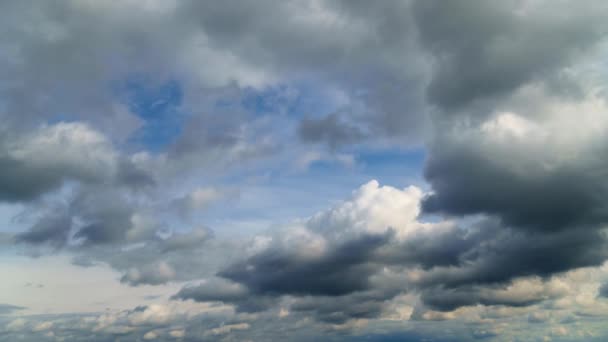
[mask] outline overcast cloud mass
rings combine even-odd
[[[1,1],[0,7],[0,341],[608,341],[608,97],[608,5],[605,1],[519,0],[288,1],[92,0],[36,1]]]

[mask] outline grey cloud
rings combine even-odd
[[[284,71],[296,78],[303,75],[316,81],[329,83],[346,95],[351,102],[331,113],[312,113],[313,117],[302,120],[298,127],[298,134],[303,141],[328,143],[331,147],[361,142],[372,135],[377,139],[383,139],[385,135],[410,142],[418,142],[422,137],[427,125],[422,96],[426,75],[427,62],[419,50],[415,37],[416,28],[410,17],[409,1],[385,3],[322,2],[319,8],[311,8],[310,22],[299,20],[295,8],[301,9],[302,5],[265,3],[254,6],[229,2],[223,6],[219,6],[197,2],[183,8],[199,14],[196,19],[216,44],[263,66],[271,65],[267,70]],[[268,5],[281,19],[271,22],[266,21],[265,10],[260,9]],[[225,22],[236,19],[239,24],[226,26]],[[321,20],[325,15],[336,19],[332,21]],[[297,44],[304,39],[308,44]],[[406,66],[402,65],[404,60],[408,61]]]
[[[311,315],[317,320],[329,324],[343,324],[354,319],[379,317],[384,310],[386,302],[404,290],[403,284],[396,280],[377,275],[381,265],[376,264],[373,255],[376,250],[387,243],[394,234],[390,231],[385,234],[356,236],[333,245],[327,252],[319,256],[303,256],[300,247],[284,249],[280,246],[274,246],[260,253],[222,268],[218,274],[219,278],[196,286],[185,286],[172,298],[184,300],[189,299],[202,302],[220,301],[227,304],[232,304],[240,312],[265,311],[277,305],[282,298],[291,298],[290,310]]]
[[[241,255],[242,243],[238,241],[228,242],[215,239],[212,232],[206,229],[195,228],[189,231],[173,233],[165,237],[155,237],[138,241],[132,244],[126,243],[87,244],[72,247],[68,250],[76,255],[72,260],[73,264],[85,267],[93,266],[97,264],[104,263],[121,273],[121,282],[133,286],[162,284],[174,281],[190,281],[211,276],[219,269],[225,267]],[[229,255],[225,254],[227,250],[234,251]]]
[[[492,292],[487,290],[493,287],[473,286],[466,286],[455,289],[435,288],[426,289],[422,291],[421,298],[425,305],[435,310],[444,311],[451,311],[460,307],[466,306],[483,305],[489,306],[498,305],[513,307],[523,307],[533,305],[549,299],[558,297],[558,294],[545,293],[541,293],[535,296],[526,296],[516,295],[508,297],[503,296],[499,296]]]
[[[152,237],[157,230],[155,226],[134,227],[133,217],[135,210],[126,198],[126,195],[117,191],[94,188],[82,191],[73,199],[70,211],[79,217],[84,223],[83,227],[78,230],[75,235],[75,239],[83,239],[85,244],[100,244],[122,242],[138,238]],[[135,233],[132,239],[128,235],[129,230]],[[139,231],[133,231],[138,228],[142,229]]]
[[[599,287],[598,292],[598,297],[603,298],[608,298],[608,283],[604,283]]]
[[[72,218],[63,214],[55,215],[50,214],[39,219],[28,231],[16,234],[15,241],[20,243],[39,244],[47,243],[56,247],[62,247],[67,243],[72,226]]]
[[[303,312],[311,314],[319,321],[334,324],[343,324],[353,319],[370,319],[379,317],[384,309],[384,300],[387,298],[376,298],[364,293],[362,294],[354,294],[346,296],[332,297],[306,297],[296,300],[296,302],[290,306],[290,309],[296,312]]]
[[[295,298],[289,307],[291,311],[304,313],[312,315],[317,321],[330,324],[345,324],[352,320],[363,319],[373,319],[381,317],[387,310],[387,306],[395,296],[406,292],[405,285],[401,282],[405,279],[392,279],[388,277],[380,275],[375,275],[372,280],[373,285],[368,290],[362,291],[358,291],[343,295],[335,296],[303,296]]]
[[[192,300],[200,302],[221,302],[234,305],[239,312],[258,312],[266,310],[276,304],[277,300],[267,296],[253,294],[243,285],[219,278],[211,278],[204,283],[197,285],[191,285],[183,287],[179,292],[172,296],[172,299],[187,300]]]
[[[279,67],[300,70],[320,68],[341,71],[377,63],[383,57],[389,66],[400,54],[407,53],[408,39],[403,39],[402,33],[410,28],[410,23],[407,19],[407,3],[373,4],[357,4],[350,2],[320,3],[318,8],[310,7],[306,4],[298,4],[316,12],[309,22],[296,19],[298,11],[303,8],[288,2],[278,4],[268,1],[253,5],[229,1],[221,5],[209,3],[192,2],[182,8],[188,18],[197,22],[218,46],[229,49],[241,55],[247,52],[254,63],[271,64]],[[343,25],[333,25],[320,19],[321,11],[336,17]],[[275,21],[269,22],[264,18],[269,8],[280,14]],[[307,39],[308,44],[298,44],[303,39]],[[329,28],[334,28],[331,35],[326,33]],[[228,22],[236,24],[227,25]]]
[[[494,284],[507,282],[516,277],[534,275],[546,277],[577,268],[601,265],[608,257],[606,250],[607,236],[602,229],[608,211],[602,199],[607,189],[603,182],[604,162],[589,156],[603,149],[578,145],[555,148],[548,142],[541,146],[529,139],[522,141],[515,138],[511,142],[490,143],[477,133],[471,133],[465,125],[457,138],[449,131],[432,145],[425,169],[425,177],[432,186],[432,192],[422,201],[422,209],[427,213],[438,213],[450,217],[471,217],[478,215],[492,218],[480,222],[479,230],[492,234],[476,242],[472,248],[459,256],[461,268],[437,267],[429,271],[421,280],[424,284],[455,289],[473,284]],[[570,148],[578,152],[573,159],[560,159]],[[550,132],[561,136],[560,132]]]
[[[539,292],[525,296],[521,294],[510,296],[499,293],[521,277],[537,276],[547,279],[554,275],[576,268],[601,265],[608,257],[605,251],[606,237],[598,232],[594,234],[584,230],[568,230],[557,233],[530,233],[507,228],[496,221],[486,219],[467,229],[453,228],[435,233],[421,234],[402,241],[395,240],[392,234],[352,237],[333,245],[324,255],[308,260],[299,256],[297,250],[284,251],[279,248],[272,248],[222,270],[218,275],[244,287],[249,291],[247,297],[264,296],[282,297],[286,295],[308,299],[296,301],[298,310],[313,312],[318,319],[337,322],[364,316],[378,316],[384,309],[386,301],[403,292],[419,293],[422,303],[435,310],[450,311],[462,306],[482,305],[523,307],[561,296],[562,292]],[[388,269],[398,272],[418,266],[422,271],[416,279],[392,280],[381,275],[381,270]],[[185,297],[186,289],[176,297],[198,300],[194,290]],[[334,309],[330,311],[327,303],[334,303]],[[326,303],[328,307],[323,310],[321,303]],[[241,298],[227,302],[237,303]],[[351,255],[354,250],[358,251],[356,256]],[[354,306],[348,309],[348,303]]]
[[[492,231],[495,236],[482,240],[473,248],[460,255],[461,261],[461,267],[454,269],[443,267],[433,269],[420,280],[425,285],[441,285],[452,288],[468,284],[488,284],[505,282],[515,277],[533,275],[545,277],[572,269],[583,267],[600,265],[608,256],[605,251],[606,237],[598,232],[590,233],[584,230],[565,231],[558,234],[524,233],[500,227]],[[490,229],[489,225],[485,226]]]
[[[242,114],[220,115],[206,112],[205,108],[218,109],[199,101],[200,94],[231,88],[260,87],[269,83],[291,82],[292,78],[311,77],[321,82],[328,81],[370,107],[361,113],[348,114],[348,126],[325,131],[323,140],[339,142],[351,122],[396,136],[403,132],[419,138],[421,113],[418,98],[423,60],[417,51],[413,23],[409,16],[409,1],[386,4],[318,3],[318,8],[309,4],[261,2],[254,6],[230,2],[220,4],[189,1],[169,6],[144,7],[127,3],[74,5],[70,3],[33,5],[6,2],[4,12],[13,14],[2,23],[13,35],[0,43],[15,48],[6,57],[5,79],[22,79],[1,92],[7,100],[7,112],[21,115],[8,115],[14,128],[26,120],[26,127],[44,117],[60,114],[92,123],[107,135],[122,142],[142,124],[116,97],[108,85],[135,75],[150,75],[152,83],[169,76],[177,78],[185,89],[185,107],[204,119],[204,134],[197,128],[194,138],[180,137],[171,152],[193,149],[192,144],[209,147],[209,155],[187,158],[199,161],[209,159],[216,153],[234,146],[242,122],[253,118]],[[375,91],[378,87],[367,85],[370,79],[377,83],[394,85]],[[37,26],[28,31],[21,27],[22,22],[38,22]],[[301,7],[310,8],[309,20],[301,20]],[[280,14],[275,21],[268,22],[266,15],[270,11]],[[323,19],[325,15],[336,18],[336,24]],[[137,12],[139,17],[135,21],[127,12]],[[404,57],[408,59],[409,68],[402,67]],[[362,92],[368,94],[363,97],[356,95]],[[410,108],[404,115],[403,107]]]
[[[184,233],[177,233],[161,241],[161,249],[163,253],[174,251],[178,251],[188,249],[192,249],[202,247],[203,243],[207,240],[212,237],[213,233],[209,229],[203,227],[195,228],[188,232]]]
[[[122,158],[119,163],[118,170],[116,177],[116,181],[117,185],[124,185],[131,188],[138,189],[149,187],[156,185],[157,181],[151,173],[145,170],[142,170],[142,168],[126,158]]]
[[[0,179],[0,199],[7,201],[18,201],[35,199],[45,192],[58,188],[65,180],[72,179],[88,182],[101,181],[107,178],[108,173],[112,172],[114,161],[113,151],[101,135],[85,125],[60,123],[56,125],[41,128],[27,135],[19,136],[12,134],[2,134],[0,141],[0,161],[5,171]]]
[[[369,256],[376,249],[386,242],[390,235],[380,236],[367,235],[355,240],[348,241],[332,250],[326,255],[308,260],[302,260],[296,255],[278,250],[271,250],[254,256],[245,262],[235,264],[221,271],[218,275],[236,282],[244,284],[253,292],[262,294],[327,295],[340,295],[367,289],[369,285],[369,278],[375,270],[374,266],[368,264]]]
[[[140,212],[140,208],[128,199],[128,192],[117,188],[98,186],[82,186],[77,187],[73,194],[63,201],[61,205],[51,204],[49,208],[34,209],[35,214],[37,210],[42,211],[37,220],[26,232],[18,233],[15,237],[16,242],[34,245],[49,244],[55,247],[67,247],[76,244],[92,245],[99,244],[122,244],[132,242],[137,242],[154,239],[156,232],[162,230],[162,225],[145,213]]]
[[[419,266],[426,270],[438,267],[458,267],[467,263],[466,259],[468,254],[476,255],[473,251],[477,248],[479,244],[492,239],[492,235],[496,233],[491,229],[474,229],[477,227],[473,227],[466,229],[456,226],[451,229],[440,232],[419,233],[411,237],[404,241],[390,241],[375,253],[375,259],[382,263],[400,265],[412,265]]]
[[[593,140],[595,149],[577,149],[568,163],[544,163],[548,154],[562,155],[562,149],[533,151],[528,144],[511,141],[497,149],[478,140],[454,139],[451,134],[466,136],[469,128],[451,116],[475,120],[514,105],[513,93],[530,84],[558,94],[575,93],[584,101],[586,80],[568,79],[562,73],[592,52],[606,34],[606,7],[600,2],[555,3],[508,1],[490,4],[473,1],[422,1],[394,2],[221,2],[179,2],[174,5],[88,2],[41,3],[7,2],[0,5],[2,38],[0,101],[3,133],[0,137],[0,201],[28,203],[76,181],[65,208],[34,216],[31,228],[14,236],[18,243],[62,247],[77,255],[73,263],[85,266],[103,262],[122,273],[121,282],[135,286],[206,278],[217,272],[218,279],[182,289],[173,299],[232,303],[239,311],[266,314],[282,300],[290,300],[293,317],[277,335],[289,336],[298,319],[310,316],[323,323],[342,325],[353,319],[381,317],[389,300],[404,292],[420,295],[421,305],[441,311],[476,305],[523,307],[559,297],[559,293],[539,292],[533,296],[505,297],[495,293],[524,277],[540,277],[544,281],[567,270],[600,265],[608,258],[605,233],[601,230],[607,218],[605,174],[603,139]],[[421,203],[424,213],[467,219],[458,227],[414,233],[402,242],[393,234],[351,233],[324,220],[323,251],[311,256],[312,246],[278,246],[247,257],[242,244],[216,242],[205,228],[161,238],[167,226],[147,205],[161,197],[146,190],[176,181],[187,171],[200,177],[252,159],[268,157],[280,150],[287,139],[273,130],[300,118],[256,118],[244,108],[217,108],[215,100],[232,91],[236,104],[246,86],[259,87],[305,79],[326,84],[348,98],[349,103],[329,113],[314,113],[297,124],[297,136],[304,142],[323,142],[332,148],[397,139],[400,146],[429,138],[425,176],[433,192]],[[184,124],[179,136],[160,152],[128,156],[130,134],[142,124],[112,92],[112,85],[141,72],[160,82],[173,76],[184,89]],[[75,321],[56,330],[57,337],[76,340],[140,339],[150,330],[168,339],[167,325],[135,327],[122,317],[111,330],[77,332]],[[252,332],[232,331],[236,339],[265,337],[252,323]],[[199,336],[221,325],[221,320],[196,328],[186,337]],[[58,116],[88,124],[54,124],[35,130],[40,123],[54,122]],[[355,226],[360,222],[337,217],[338,225]],[[469,218],[483,216],[482,222],[469,226]],[[2,338],[17,339],[15,334],[2,331]],[[397,273],[404,279],[385,277],[383,273]],[[181,198],[176,205],[188,205],[189,198]],[[551,112],[525,115],[551,116]],[[127,314],[150,310],[143,307]],[[604,285],[598,295],[606,297]],[[31,340],[41,340],[38,331]]]
[[[594,125],[604,126],[599,119],[605,108],[584,106],[595,99],[590,79],[562,79],[562,72],[578,68],[605,38],[607,28],[601,18],[606,9],[602,4],[582,2],[575,8],[562,3],[550,8],[522,2],[504,2],[496,6],[465,1],[448,3],[421,1],[414,4],[421,42],[437,62],[427,92],[428,101],[438,106],[434,124],[435,133],[429,144],[424,176],[431,186],[430,194],[422,201],[423,212],[453,218],[487,217],[482,227],[488,234],[456,254],[458,262],[426,268],[420,284],[424,303],[435,307],[453,309],[467,302],[483,302],[471,288],[477,286],[494,286],[507,283],[518,277],[535,275],[547,278],[573,269],[601,265],[606,259],[606,234],[602,231],[608,211],[602,199],[607,191],[604,180],[605,163],[594,155],[604,153],[605,138],[602,134],[594,135],[591,128],[580,122],[566,122],[563,116],[573,116],[568,111],[562,112],[559,104],[576,108],[573,112],[589,116]],[[590,139],[581,139],[569,129],[574,126],[589,133]],[[564,88],[576,87],[577,96],[564,95]],[[528,96],[536,91],[541,95]]]
[[[13,313],[13,312],[21,310],[26,309],[25,307],[8,304],[0,304],[0,315],[5,315]]]
[[[522,164],[527,169],[523,174],[517,166],[504,165],[493,158],[510,158],[514,160],[527,162],[523,151],[513,151],[512,154],[490,156],[477,146],[447,140],[436,145],[431,151],[425,167],[425,177],[432,186],[434,191],[423,203],[424,210],[428,212],[462,215],[482,213],[499,216],[508,224],[535,230],[557,231],[570,226],[597,224],[608,218],[608,210],[601,199],[601,194],[607,192],[608,188],[603,183],[602,163],[595,161],[588,161],[582,158],[580,162],[556,167],[545,171],[536,163]]]
[[[413,8],[421,43],[429,50],[437,63],[427,91],[430,102],[437,104],[448,112],[477,100],[490,99],[496,96],[507,94],[527,82],[546,79],[551,72],[568,65],[596,45],[608,31],[603,18],[608,10],[601,2],[583,1],[574,6],[564,2],[548,7],[541,4],[533,4],[515,1],[505,1],[498,4],[481,3],[477,1],[458,1],[446,3],[439,1],[415,1]]]
[[[11,202],[25,202],[38,199],[44,194],[60,188],[66,181],[76,181],[86,184],[111,184],[133,188],[154,183],[147,173],[137,168],[128,160],[117,152],[107,138],[98,131],[85,124],[60,122],[56,124],[43,126],[31,132],[20,135],[13,133],[0,134],[0,163],[5,171],[0,178],[0,200]]]
[[[298,133],[300,138],[306,142],[324,142],[333,148],[335,148],[341,145],[355,143],[359,142],[365,138],[365,134],[357,127],[352,127],[347,123],[342,122],[338,114],[335,113],[319,119],[311,118],[306,118],[301,121],[298,127]]]
[[[181,289],[174,297],[181,299],[192,299],[196,301],[222,301],[231,302],[244,299],[249,295],[249,291],[243,286],[237,283],[229,282],[220,278],[218,279],[214,278],[196,286],[187,286]]]

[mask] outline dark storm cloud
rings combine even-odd
[[[332,250],[326,255],[306,260],[288,252],[277,250],[271,250],[254,256],[245,262],[235,264],[217,274],[222,277],[246,285],[252,292],[261,294],[328,295],[340,295],[367,289],[369,285],[369,276],[375,271],[375,267],[368,263],[370,254],[386,242],[390,235],[377,236],[370,235],[348,241]]]
[[[473,251],[479,244],[492,238],[494,232],[490,229],[462,229],[459,227],[453,227],[455,228],[440,232],[421,233],[413,236],[404,241],[391,241],[382,247],[375,253],[374,260],[382,264],[405,265],[419,266],[426,270],[436,267],[462,266],[466,261],[465,259],[467,254],[474,254]]]
[[[414,2],[413,11],[422,45],[428,49],[437,62],[427,92],[430,102],[438,105],[449,113],[476,100],[480,100],[508,94],[525,83],[548,78],[550,73],[568,64],[598,43],[607,32],[608,27],[603,19],[608,9],[602,3],[590,1],[579,2],[575,5],[563,2],[547,6],[516,1],[504,1],[497,3],[464,0],[447,2],[422,0]]]
[[[554,275],[573,269],[592,266],[600,266],[608,257],[605,247],[608,241],[604,233],[582,229],[565,230],[557,233],[528,232],[501,226],[497,221],[485,220],[480,223],[479,233],[467,234],[464,239],[472,239],[473,243],[470,248],[463,249],[455,258],[459,261],[453,266],[441,265],[428,269],[412,286],[420,291],[423,303],[436,310],[449,311],[459,307],[479,304],[486,305],[525,306],[537,303],[552,297],[559,294],[540,294],[536,296],[521,296],[505,297],[492,294],[493,290],[502,288],[523,277],[540,277],[547,280]]]
[[[489,294],[487,289],[495,289],[495,287],[471,286],[466,286],[453,289],[439,288],[432,288],[424,289],[421,294],[421,299],[424,304],[433,310],[444,311],[451,311],[464,306],[470,306],[481,305],[490,306],[495,305],[511,307],[523,307],[533,305],[560,295],[559,293],[541,293],[535,296],[523,296],[520,294],[512,296],[501,296],[491,292]]]
[[[11,155],[8,146],[3,146],[0,141],[0,166],[3,171],[0,177],[0,201],[9,202],[31,201],[37,199],[43,194],[60,187],[67,179],[74,179],[88,181],[100,181],[103,177],[103,171],[99,173],[88,172],[85,165],[79,166],[68,161],[64,163],[60,160],[55,161],[41,162],[37,159],[40,155],[32,154],[30,158],[25,157],[21,158]],[[48,149],[49,155],[56,152],[52,147]],[[24,143],[18,140],[10,142],[13,144],[20,144]]]
[[[129,188],[140,188],[154,183],[150,175],[136,166],[129,160],[115,151],[110,141],[98,131],[86,124],[61,122],[51,125],[45,125],[31,132],[20,134],[11,133],[7,134],[0,133],[0,166],[3,170],[0,180],[0,201],[9,202],[28,202],[38,199],[43,195],[58,189],[69,180],[87,184],[101,184]]]
[[[0,164],[3,170],[2,178],[0,176],[0,199],[4,201],[8,201],[12,202],[26,200],[31,200],[36,198],[41,194],[57,187],[62,183],[64,175],[60,173],[56,174],[47,170],[36,170],[28,169],[23,161],[19,161],[5,157],[0,159]],[[23,182],[24,178],[29,181]]]
[[[451,311],[463,306],[468,306],[480,304],[483,305],[492,305],[521,306],[528,306],[540,302],[546,298],[538,298],[531,300],[521,300],[517,298],[514,298],[510,300],[501,300],[489,298],[485,298],[479,294],[479,289],[469,288],[456,290],[434,289],[423,291],[421,299],[428,307],[434,310],[445,311]]]
[[[487,305],[522,307],[559,297],[561,293],[542,293],[507,296],[496,292],[506,288],[519,278],[534,277],[548,279],[552,276],[576,268],[601,265],[608,257],[605,250],[606,236],[601,232],[582,229],[566,230],[557,233],[529,232],[505,227],[496,220],[483,220],[468,229],[455,228],[442,231],[419,234],[403,241],[395,240],[392,234],[352,237],[332,246],[323,256],[307,260],[298,256],[298,250],[283,251],[274,247],[225,269],[217,274],[241,286],[238,298],[222,298],[221,294],[210,293],[213,284],[200,288],[183,289],[175,298],[203,301],[219,300],[237,305],[243,298],[294,296],[298,298],[293,309],[311,312],[320,321],[344,322],[350,319],[377,316],[384,310],[386,301],[401,293],[412,292],[420,294],[422,303],[435,310],[450,311],[462,306]],[[419,266],[423,272],[414,280],[388,278],[382,275],[382,270],[391,269],[397,272]]]
[[[548,231],[555,231],[574,226],[599,224],[608,218],[608,208],[603,199],[608,193],[608,187],[603,180],[605,166],[602,161],[582,158],[572,163],[545,169],[538,163],[528,163],[523,166],[527,168],[522,174],[520,166],[503,164],[499,158],[510,158],[515,161],[528,159],[527,151],[514,151],[510,154],[498,154],[491,156],[473,143],[463,143],[447,140],[437,143],[431,150],[425,169],[425,177],[435,192],[424,201],[423,207],[426,212],[454,215],[466,215],[482,213],[499,216],[506,224],[533,230]]]
[[[591,2],[580,2],[574,7],[561,2],[550,8],[522,2],[504,2],[492,4],[469,1],[450,2],[420,1],[414,3],[413,14],[419,29],[420,41],[435,61],[427,93],[428,102],[438,106],[435,135],[430,142],[424,176],[431,186],[431,192],[422,202],[422,212],[454,218],[486,216],[472,234],[457,235],[449,241],[433,241],[439,246],[446,244],[446,262],[423,265],[425,273],[415,284],[425,305],[435,310],[450,311],[462,306],[481,305],[525,306],[545,300],[545,296],[504,298],[491,295],[493,288],[505,286],[523,277],[539,276],[544,279],[573,269],[601,265],[608,257],[606,252],[607,236],[601,230],[608,217],[608,209],[603,200],[608,193],[604,180],[606,164],[594,155],[602,151],[603,137],[598,138],[599,143],[590,147],[577,140],[559,146],[550,139],[543,144],[541,134],[560,137],[569,134],[566,130],[553,132],[552,119],[560,115],[542,107],[543,98],[527,99],[525,105],[535,109],[525,111],[513,96],[522,86],[540,84],[544,92],[554,92],[563,99],[563,87],[578,87],[579,101],[589,100],[583,81],[567,85],[572,79],[561,78],[562,72],[593,52],[608,32],[603,17],[607,7]],[[548,120],[537,122],[543,131],[527,131],[519,137],[475,126],[505,108],[521,111],[522,125],[527,125],[526,116]],[[517,129],[519,123],[504,123],[504,129]],[[562,157],[572,150],[577,151],[571,159]],[[467,117],[462,122],[454,113]],[[430,256],[436,259],[441,253],[434,252]],[[414,253],[415,247],[406,253]]]
[[[260,312],[268,309],[277,303],[277,299],[268,296],[252,294],[247,288],[240,284],[224,280],[220,278],[212,278],[206,282],[198,285],[191,285],[183,287],[179,292],[172,297],[172,299],[187,300],[192,300],[200,302],[221,302],[234,305],[239,312]]]
[[[296,312],[302,312],[312,314],[316,320],[327,323],[336,324],[342,324],[354,319],[370,319],[379,317],[384,310],[385,306],[384,301],[392,296],[375,296],[367,292],[362,292],[344,296],[332,297],[325,297],[321,296],[311,297],[304,297],[297,300],[289,308]]]
[[[608,255],[605,250],[606,238],[603,234],[596,232],[589,233],[584,230],[574,230],[561,233],[544,235],[536,233],[524,234],[511,230],[505,229],[506,233],[498,233],[497,238],[484,241],[468,256],[466,265],[458,272],[431,272],[428,278],[422,281],[451,287],[469,283],[496,283],[505,282],[516,277],[535,275],[546,277],[562,272],[582,267],[601,265]]]
[[[333,324],[343,324],[353,319],[379,317],[383,311],[387,301],[403,291],[404,284],[400,281],[375,274],[384,266],[376,263],[372,255],[380,247],[387,244],[394,234],[390,232],[382,235],[364,235],[345,240],[332,247],[326,254],[317,256],[301,256],[303,251],[296,249],[283,249],[277,246],[226,267],[217,275],[222,278],[211,280],[197,286],[185,286],[172,298],[184,300],[190,299],[202,302],[218,301],[234,305],[239,312],[266,311],[286,296],[295,301],[290,305],[290,310],[311,315],[318,321]]]

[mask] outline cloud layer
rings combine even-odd
[[[608,314],[608,255],[606,159],[608,124],[605,73],[608,6],[600,1],[551,1],[510,0],[501,2],[412,0],[389,2],[315,1],[208,2],[207,1],[126,1],[4,2],[0,7],[0,249],[7,256],[0,308],[0,340],[241,340],[381,340],[604,340],[608,333],[601,323]],[[91,303],[73,303],[70,272],[47,268],[56,257],[89,274],[75,280],[90,293]],[[30,302],[35,297],[60,298],[51,308]],[[110,286],[133,293],[111,297],[98,290]],[[106,305],[104,313],[90,310]]]

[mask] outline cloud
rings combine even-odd
[[[546,81],[552,73],[558,72],[595,47],[606,33],[605,23],[601,19],[607,8],[599,3],[585,2],[573,7],[564,3],[556,4],[549,9],[542,3],[508,1],[496,6],[469,1],[446,4],[439,1],[414,1],[413,13],[420,35],[421,45],[428,49],[436,64],[427,92],[429,100],[449,112],[477,101],[507,95],[526,83],[536,81]]]
[[[0,304],[0,314],[4,315],[13,313],[13,312],[25,309],[25,307],[18,306],[7,304]]]
[[[49,243],[54,246],[61,247],[67,243],[72,224],[71,218],[63,215],[55,215],[57,216],[44,217],[33,225],[28,231],[20,233],[15,236],[15,241],[33,244]]]
[[[212,232],[208,229],[203,227],[198,227],[200,228],[195,228],[188,232],[184,233],[177,233],[167,238],[162,241],[162,251],[166,253],[167,252],[189,249],[198,248],[202,246],[204,242],[212,236]]]
[[[128,283],[135,286],[141,284],[149,284],[154,285],[163,284],[175,278],[175,271],[165,262],[160,262],[156,264],[149,264],[139,268],[130,268],[120,280],[121,282]]]
[[[163,232],[166,236],[158,236],[132,243],[114,245],[110,244],[85,245],[74,247],[71,251],[77,256],[76,263],[83,264],[83,258],[85,267],[97,263],[104,263],[123,274],[119,280],[131,286],[150,285],[157,285],[175,281],[189,281],[209,276],[215,272],[217,268],[228,263],[240,254],[235,252],[230,256],[224,255],[227,249],[239,248],[237,243],[226,243],[215,239],[212,232],[205,228],[195,228],[190,230],[178,232]]]
[[[376,274],[382,269],[374,253],[397,237],[399,232],[406,235],[407,227],[414,230],[419,201],[423,194],[416,188],[408,188],[401,190],[389,187],[381,187],[373,180],[353,193],[353,198],[329,210],[316,214],[302,225],[296,225],[269,237],[264,245],[250,250],[252,255],[221,270],[218,274],[221,280],[185,287],[175,295],[175,299],[191,299],[202,302],[220,301],[234,305],[241,311],[265,311],[285,296],[297,298],[291,308],[297,312],[314,312],[319,319],[341,324],[353,318],[373,317],[382,313],[383,301],[391,298],[403,290]],[[392,209],[385,208],[384,203],[391,203]],[[357,302],[366,304],[356,307]],[[354,304],[350,310],[348,304]]]
[[[356,163],[355,157],[350,154],[327,154],[312,150],[304,153],[296,160],[294,164],[296,170],[302,172],[306,171],[313,165],[317,163],[336,163],[346,168],[353,168]]]
[[[449,312],[462,307],[489,306],[526,307],[566,296],[567,289],[546,279],[573,269],[601,265],[608,256],[602,252],[606,242],[603,234],[593,234],[587,231],[569,230],[547,234],[524,231],[503,226],[499,220],[485,219],[470,222],[466,228],[447,222],[426,223],[418,221],[425,194],[415,188],[396,189],[371,181],[353,192],[352,198],[266,238],[264,246],[251,249],[251,255],[221,270],[217,275],[229,283],[214,282],[184,288],[173,298],[209,302],[219,301],[233,305],[240,311],[265,311],[290,297],[290,311],[313,314],[317,320],[334,324],[344,324],[353,320],[374,318],[387,314],[389,300],[407,292],[418,295],[421,303],[426,309]]]
[[[486,287],[477,285],[473,285],[451,289],[431,288],[423,291],[421,298],[424,303],[429,307],[435,310],[444,311],[451,311],[463,306],[470,306],[480,304],[488,306],[491,305],[498,305],[514,307],[527,306],[539,303],[546,300],[563,297],[566,293],[565,289],[550,283],[546,283],[538,278],[527,279],[523,278],[519,278],[510,284]]]
[[[338,115],[334,113],[319,119],[306,118],[301,121],[298,127],[298,133],[300,138],[306,142],[324,142],[333,148],[335,148],[343,144],[351,144],[365,139],[365,135],[358,127],[351,127],[347,124],[339,121],[340,120]]]
[[[603,220],[605,209],[597,194],[605,191],[601,178],[602,161],[589,156],[598,151],[604,138],[606,108],[602,101],[590,96],[583,101],[557,100],[542,93],[529,99],[543,110],[543,117],[535,118],[531,117],[538,108],[522,109],[522,113],[499,113],[476,126],[462,127],[461,131],[448,132],[434,143],[425,169],[425,177],[436,191],[424,203],[425,211],[459,215],[482,213],[500,216],[506,223],[528,229],[555,231],[571,226],[595,225]],[[588,134],[568,133],[573,125]],[[573,113],[579,113],[586,119],[573,122]],[[503,134],[512,134],[510,139],[503,138]],[[467,169],[469,165],[476,165],[474,170]],[[498,192],[502,196],[492,196]]]
[[[207,281],[197,286],[188,286],[181,289],[179,293],[175,295],[175,298],[186,299],[193,299],[196,301],[222,301],[231,302],[236,300],[245,299],[249,293],[247,289],[241,285],[236,283],[228,282],[220,278]]]
[[[60,187],[64,181],[75,180],[87,183],[101,183],[111,180],[118,167],[118,156],[104,136],[84,124],[74,123],[59,123],[54,125],[42,127],[30,134],[12,138],[5,134],[0,144],[2,164],[5,171],[0,179],[0,199],[6,201],[25,201],[34,199],[47,192]]]
[[[229,333],[234,330],[246,330],[250,328],[250,325],[247,323],[239,323],[237,324],[232,324],[224,325],[220,327],[211,329],[206,332],[206,334],[218,336],[216,335],[224,335]]]
[[[0,4],[0,77],[0,195],[0,216],[5,219],[0,238],[4,252],[46,257],[48,253],[68,254],[76,265],[109,267],[123,286],[173,288],[172,301],[127,310],[81,315],[8,317],[26,306],[0,305],[0,340],[226,339],[279,340],[360,339],[470,339],[601,338],[608,333],[597,322],[606,315],[607,197],[605,156],[608,129],[605,70],[608,7],[599,1],[561,2],[508,0],[494,5],[474,1],[442,2],[433,0],[392,2],[298,1],[263,1],[253,3],[180,1],[27,3],[15,1]],[[420,145],[426,158],[423,173],[413,186],[402,186],[410,160],[391,160],[390,169],[373,158],[389,150],[405,150]],[[345,187],[374,177],[401,185],[394,188],[372,180],[357,189],[343,202],[334,202]],[[263,196],[247,193],[253,186],[281,200],[270,210]],[[306,194],[294,209],[282,195]],[[339,163],[347,168],[327,168],[309,168],[313,163]],[[240,196],[256,204],[251,207],[227,201]],[[51,285],[35,291],[53,297]],[[303,219],[284,220],[292,211]],[[269,227],[260,233],[258,221]],[[287,170],[295,163],[297,175]]]
[[[598,297],[604,297],[608,298],[608,285],[604,284],[602,284],[598,290]]]

